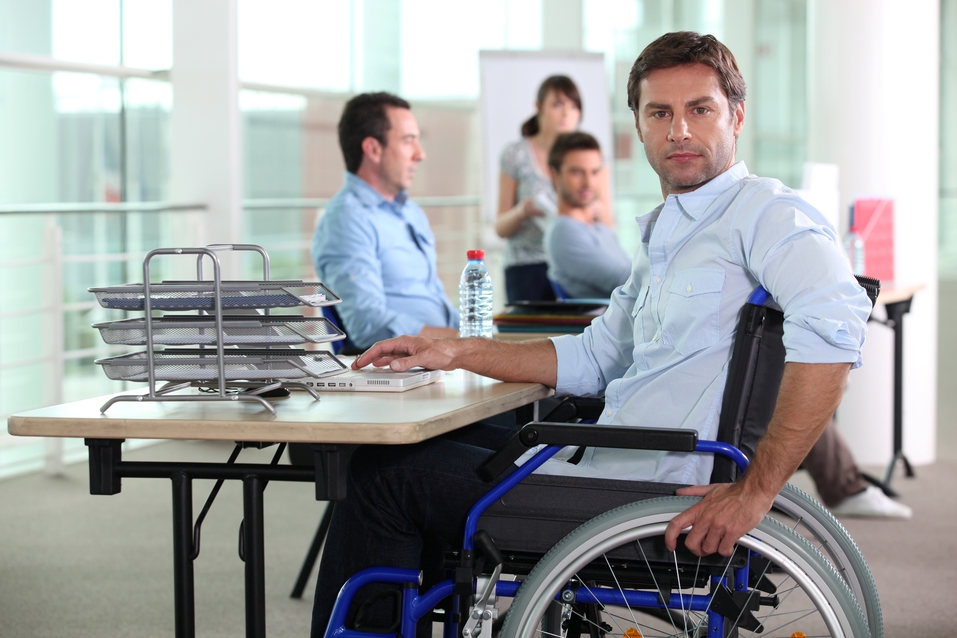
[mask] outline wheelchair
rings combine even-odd
[[[699,440],[695,431],[587,425],[602,409],[594,400],[566,399],[542,421],[528,424],[478,470],[491,483],[510,469],[469,511],[461,550],[449,553],[446,563],[451,577],[420,594],[421,572],[407,569],[371,568],[354,575],[341,589],[325,634],[327,638],[371,638],[382,634],[346,628],[346,616],[358,590],[370,583],[390,583],[401,588],[394,636],[413,637],[418,622],[443,621],[443,637],[566,638],[649,638],[653,636],[713,637],[762,636],[884,636],[880,602],[874,581],[860,551],[843,526],[819,503],[790,484],[779,494],[769,515],[738,542],[731,556],[696,557],[680,543],[674,553],[664,547],[663,534],[670,520],[699,499],[672,495],[682,485],[533,474],[536,469],[568,445],[715,454],[712,482],[731,482],[745,470],[772,413],[784,365],[783,314],[764,305],[768,294],[759,287],[742,309],[722,405],[717,441]],[[858,277],[873,302],[877,299],[879,281]],[[540,448],[534,457],[515,469],[514,461],[531,447]],[[501,623],[497,602],[502,597],[513,598]]]

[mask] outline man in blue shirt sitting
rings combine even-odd
[[[756,286],[763,286],[783,310],[786,362],[774,413],[746,475],[733,484],[707,485],[713,464],[709,456],[589,447],[575,465],[558,456],[539,467],[538,473],[692,484],[678,493],[704,497],[669,523],[664,540],[673,549],[680,531],[690,528],[684,543],[693,553],[731,555],[736,542],[767,514],[776,496],[825,429],[841,399],[848,371],[859,364],[871,304],[852,274],[835,232],[819,212],[777,180],[752,176],[742,162],[735,162],[736,142],[745,125],[745,84],[732,53],[712,36],[680,31],[664,35],[644,49],[632,68],[627,89],[638,138],[660,183],[664,203],[635,220],[640,240],[630,277],[610,295],[608,310],[580,334],[514,343],[485,339],[429,339],[407,336],[380,342],[354,362],[354,368],[372,363],[401,371],[420,365],[430,369],[465,369],[506,381],[540,382],[556,389],[557,394],[604,397],[605,407],[598,424],[683,428],[697,431],[701,439],[714,439],[740,308]],[[336,505],[317,586],[312,635],[323,635],[338,588],[355,571],[373,565],[423,567],[436,538],[457,542],[469,506],[490,488],[474,471],[492,452],[473,442],[439,438],[411,446],[372,446],[359,448],[350,461],[347,498]]]
[[[338,125],[338,135],[346,166],[345,182],[327,206],[314,235],[312,257],[318,277],[344,301],[337,309],[349,340],[358,348],[365,349],[377,341],[404,334],[432,337],[449,337],[458,335],[459,314],[446,295],[437,273],[435,240],[425,213],[408,198],[407,190],[411,185],[419,162],[426,158],[420,143],[419,129],[408,102],[387,92],[357,95],[346,104]]]
[[[588,133],[573,132],[560,135],[553,144],[548,157],[550,173],[558,198],[558,216],[550,223],[544,237],[549,279],[559,284],[568,296],[576,298],[608,298],[614,288],[623,284],[631,272],[631,260],[621,247],[614,231],[596,219],[590,206],[598,197],[597,187],[604,166],[598,141]]]

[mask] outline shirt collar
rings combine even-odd
[[[345,185],[359,200],[363,204],[371,208],[376,208],[385,205],[398,214],[404,206],[408,199],[408,195],[406,191],[401,191],[392,201],[388,200],[375,190],[363,179],[357,175],[347,171],[345,174]]]
[[[673,197],[683,211],[696,221],[718,196],[723,193],[735,183],[746,177],[749,173],[743,161],[734,164],[727,170],[696,190],[680,195],[670,195],[669,199]],[[635,218],[641,234],[641,241],[647,244],[650,240],[650,234],[654,223],[658,218],[668,200],[661,204],[648,214]]]
[[[743,161],[740,161],[702,186],[695,190],[684,194],[669,196],[669,200],[673,196],[683,212],[696,221],[710,206],[716,198],[742,179],[748,176],[749,172]]]

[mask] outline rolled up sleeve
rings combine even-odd
[[[857,282],[832,229],[819,219],[818,213],[799,200],[791,203],[776,203],[769,207],[760,218],[747,250],[749,267],[785,313],[784,340],[787,361],[806,363],[851,363],[855,368],[862,364],[861,350],[866,336],[866,322],[871,310],[871,303],[865,291]]]

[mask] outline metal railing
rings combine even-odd
[[[0,207],[0,215],[47,214],[135,212],[153,213],[207,210],[207,205],[203,203],[140,202],[126,202],[122,203],[104,202],[83,202],[81,203],[45,203],[6,205]]]

